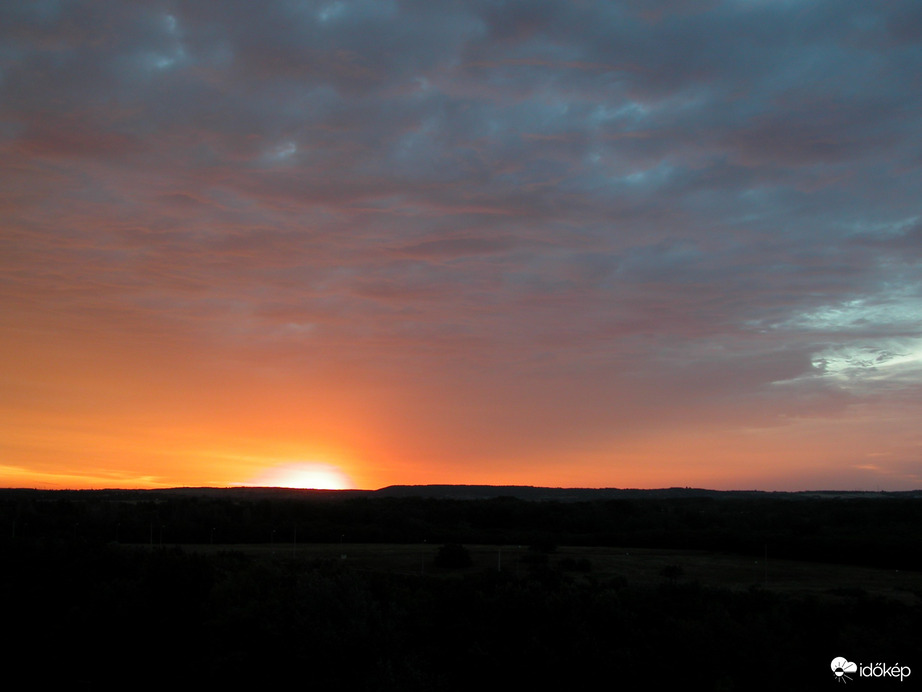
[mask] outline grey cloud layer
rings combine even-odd
[[[329,2],[68,2],[6,3],[0,12],[0,116],[7,281],[12,294],[48,305],[167,318],[209,316],[208,330],[239,333],[242,324],[303,349],[326,339],[347,349],[373,343],[382,362],[417,347],[424,358],[473,358],[475,363],[544,363],[548,352],[571,354],[570,370],[613,378],[631,371],[682,382],[689,362],[723,378],[741,398],[776,382],[842,387],[827,365],[844,349],[890,351],[897,336],[908,354],[922,330],[904,315],[922,301],[919,191],[922,99],[922,13],[915,2],[864,3],[820,2]],[[701,382],[693,377],[685,397],[701,395]],[[76,282],[86,293],[63,295]]]

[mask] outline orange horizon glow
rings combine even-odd
[[[721,490],[878,490],[906,489],[905,479],[884,476],[871,445],[864,441],[860,427],[843,439],[837,456],[825,459],[825,429],[805,423],[800,431],[756,430],[723,437],[722,446],[707,431],[677,433],[674,440],[638,438],[606,452],[587,448],[525,459],[505,458],[476,463],[470,459],[443,458],[439,463],[417,464],[407,463],[408,450],[387,455],[380,448],[366,457],[374,461],[362,463],[360,454],[326,452],[319,455],[291,453],[297,444],[268,444],[269,454],[260,455],[253,439],[248,454],[203,448],[141,456],[135,467],[159,469],[159,475],[137,475],[124,459],[139,458],[126,439],[124,445],[111,445],[109,459],[102,459],[94,472],[89,466],[84,474],[61,470],[53,463],[34,464],[41,472],[26,467],[0,466],[1,487],[28,487],[46,489],[162,488],[175,487],[225,487],[244,486],[372,490],[391,485],[457,484],[462,485],[519,485],[553,487],[626,488],[700,487]],[[849,466],[834,484],[823,480],[830,465],[837,465],[840,457],[857,453],[867,461]]]

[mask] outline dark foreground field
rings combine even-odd
[[[439,546],[424,544],[274,544],[223,545],[184,545],[184,551],[207,555],[218,555],[229,550],[256,559],[295,560],[304,564],[340,563],[341,569],[397,575],[457,578],[480,573],[500,572],[516,578],[524,578],[541,571],[566,574],[579,584],[608,579],[622,579],[634,584],[693,583],[703,587],[738,591],[765,588],[777,593],[824,598],[837,598],[862,592],[864,596],[895,600],[908,605],[922,605],[922,574],[912,571],[813,562],[801,560],[776,560],[764,555],[758,558],[706,551],[595,546],[555,546],[548,551],[527,546],[465,545],[465,549],[471,560],[470,566],[448,568],[437,565]]]
[[[793,504],[634,500],[629,503],[536,503],[508,499],[466,502],[285,500],[121,499],[0,493],[1,516],[9,530],[1,545],[7,666],[40,679],[79,688],[189,683],[273,685],[325,686],[361,690],[463,690],[497,683],[532,689],[584,689],[605,680],[614,690],[696,686],[709,690],[820,689],[837,683],[828,663],[839,655],[856,662],[900,664],[916,671],[907,679],[852,680],[861,687],[912,689],[922,678],[922,580],[916,568],[919,513],[914,502]],[[413,542],[393,540],[409,529],[420,537]],[[263,536],[262,541],[221,542],[231,537]],[[882,532],[872,551],[864,541]],[[373,529],[378,541],[358,541]]]

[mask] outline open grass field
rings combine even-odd
[[[831,597],[841,594],[855,595],[860,589],[869,595],[894,599],[909,605],[922,604],[922,573],[822,563],[772,559],[770,552],[766,563],[764,555],[749,557],[715,552],[605,547],[560,547],[550,554],[537,554],[541,560],[546,555],[548,568],[559,569],[561,561],[588,560],[591,567],[588,571],[570,572],[578,579],[623,577],[630,584],[655,584],[668,580],[663,574],[664,567],[677,566],[682,571],[676,581],[695,581],[704,586],[718,588],[747,589],[755,586],[781,592],[821,595]],[[510,546],[467,545],[473,564],[465,569],[446,569],[433,566],[438,546],[427,544],[276,544],[187,545],[182,549],[194,552],[238,551],[249,555],[307,560],[336,560],[355,570],[445,577],[488,570],[499,570],[521,576],[529,572],[536,555],[526,547]]]

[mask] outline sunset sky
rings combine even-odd
[[[55,488],[274,485],[375,488],[391,484],[470,483],[557,486],[896,490],[922,487],[922,2],[823,0],[642,1],[131,1],[0,2],[0,486]]]

